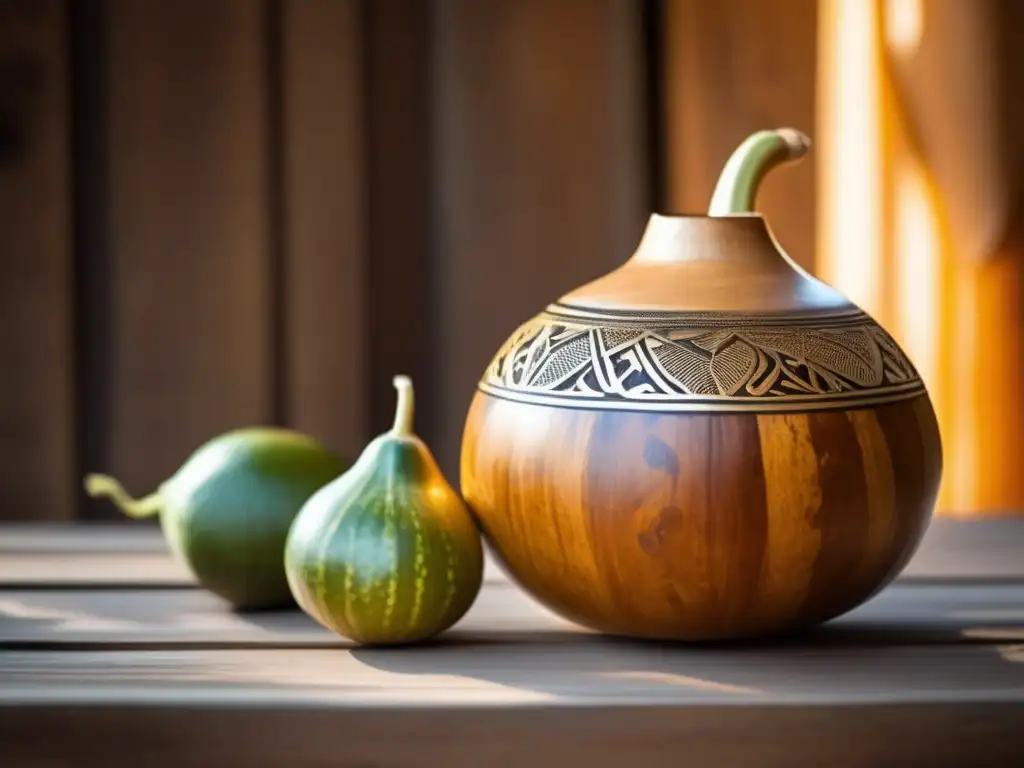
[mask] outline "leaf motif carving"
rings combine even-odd
[[[602,338],[607,352],[611,354],[620,349],[628,346],[643,337],[646,332],[642,329],[634,329],[608,328],[601,331]]]
[[[806,361],[812,362],[825,369],[836,373],[863,387],[880,386],[883,372],[880,358],[876,361],[868,361],[846,346],[836,342],[833,338],[811,331],[791,332],[751,330],[742,332],[742,337],[759,346],[776,350],[799,362]]]
[[[712,352],[735,335],[735,331],[728,329],[723,330],[716,330],[702,333],[692,339],[693,343],[699,347],[708,351]]]
[[[775,359],[770,358],[759,347],[756,351],[757,357],[757,365],[755,371],[749,378],[745,388],[748,393],[756,397],[770,391],[780,375],[780,368]]]
[[[652,350],[653,357],[667,380],[678,386],[682,391],[696,395],[711,395],[718,394],[718,387],[710,370],[708,357],[682,344],[665,343]]]
[[[555,347],[549,355],[541,360],[536,367],[536,371],[530,380],[530,385],[539,388],[549,388],[555,386],[581,369],[592,359],[590,341],[588,334],[580,333],[566,342]]]
[[[720,348],[712,355],[710,363],[710,372],[714,378],[720,394],[727,395],[733,395],[747,382],[756,369],[757,361],[757,354],[752,346],[738,338],[725,346]]]

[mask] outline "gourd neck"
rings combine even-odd
[[[713,261],[724,264],[742,264],[764,268],[786,270],[794,268],[794,264],[779,246],[765,220],[759,213],[750,213],[726,216],[680,215],[652,214],[639,244],[630,261],[637,263],[666,264],[706,261]]]
[[[614,311],[623,316],[631,312],[687,312],[782,313],[850,308],[849,302],[835,290],[817,280],[793,261],[780,247],[762,216],[753,210],[761,182],[774,167],[800,159],[809,149],[809,139],[797,129],[783,128],[753,133],[732,153],[720,176],[706,215],[651,215],[643,236],[633,255],[619,268],[561,297],[559,303],[576,308]]]
[[[626,311],[707,311],[753,313],[770,313],[850,308],[849,301],[829,286],[816,279],[791,259],[779,245],[763,217],[755,213],[713,217],[701,215],[651,215],[646,230],[635,252],[621,267],[562,296],[559,301],[572,307]]]

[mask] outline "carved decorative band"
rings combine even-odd
[[[872,319],[858,310],[797,317],[734,315],[723,313],[665,314],[661,324],[652,314],[602,313],[600,319],[584,319],[578,311],[555,306],[519,327],[494,357],[478,385],[483,392],[511,400],[568,407],[656,411],[754,410],[759,411],[812,410],[824,408],[846,408],[905,399],[923,393],[924,387],[915,369],[890,336]]]

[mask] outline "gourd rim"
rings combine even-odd
[[[648,215],[652,218],[670,219],[713,220],[749,220],[753,219],[764,220],[764,215],[760,212],[756,211],[731,213],[726,215],[710,215],[706,213],[690,212],[669,212],[653,211]]]

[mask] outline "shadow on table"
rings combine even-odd
[[[637,697],[647,701],[662,699],[749,699],[769,695],[835,692],[924,692],[957,688],[991,687],[1019,690],[1024,686],[1022,653],[1007,654],[1006,650],[1024,642],[1024,625],[974,626],[922,628],[918,625],[835,624],[797,635],[760,641],[690,644],[627,640],[586,633],[453,633],[433,643],[400,649],[357,647],[350,654],[370,667],[391,673],[457,676],[563,698],[600,699]]]

